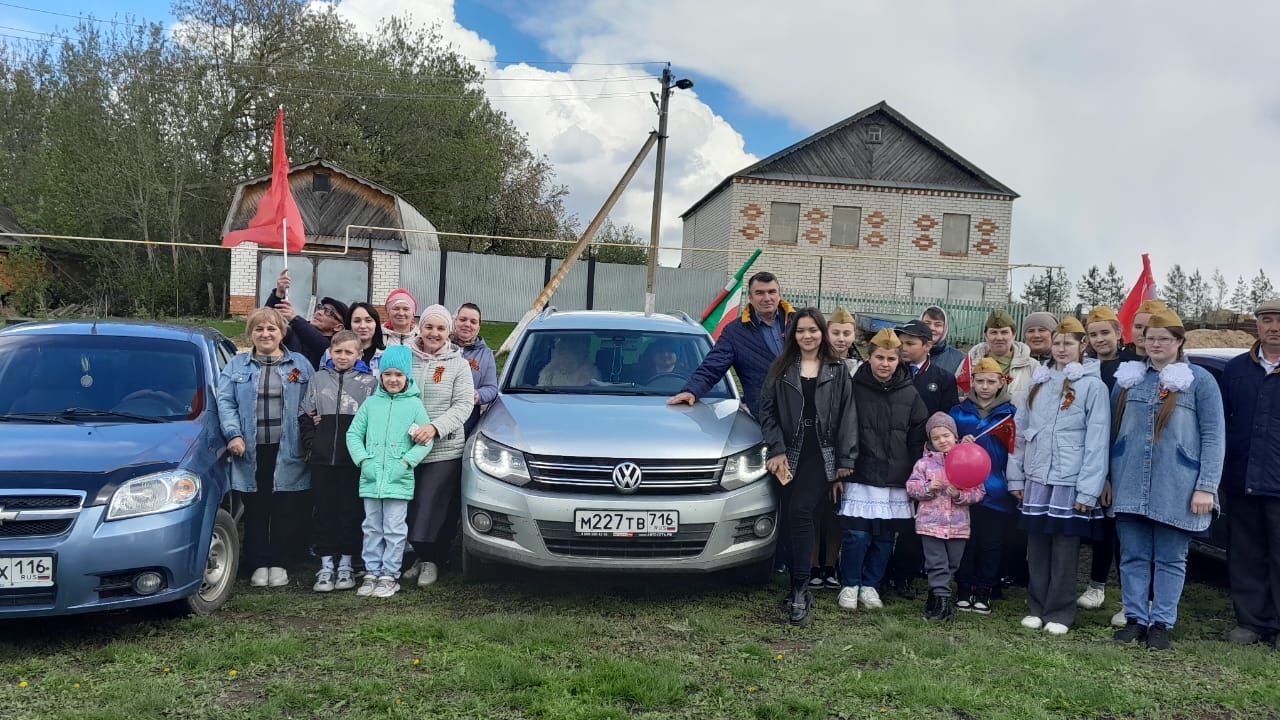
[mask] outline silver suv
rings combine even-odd
[[[463,576],[472,581],[482,578],[492,562],[546,569],[655,572],[705,572],[736,568],[744,580],[764,583],[770,578],[776,533],[777,497],[765,471],[766,451],[758,425],[741,404],[734,384],[726,377],[693,407],[665,405],[667,398],[678,392],[712,346],[709,334],[688,317],[596,311],[558,313],[549,309],[527,327],[503,370],[498,398],[484,415],[467,446],[462,474]]]

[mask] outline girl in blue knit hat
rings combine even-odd
[[[364,503],[363,542],[362,555],[366,570],[363,583],[357,591],[358,596],[390,597],[400,590],[398,582],[408,529],[407,514],[409,501],[413,498],[415,485],[413,469],[430,451],[432,443],[418,444],[411,439],[412,432],[430,423],[412,375],[412,354],[405,345],[386,348],[380,363],[381,384],[376,393],[361,406],[346,435],[347,445],[352,459],[360,469],[360,495]]]

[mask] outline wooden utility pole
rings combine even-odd
[[[534,317],[538,315],[550,300],[581,254],[591,241],[655,144],[658,140],[658,133],[651,132],[640,150],[600,209],[568,253],[536,299],[498,351],[498,355],[510,352],[517,340]]]
[[[658,103],[659,123],[657,133],[657,154],[655,164],[655,175],[650,234],[650,249],[648,259],[645,304],[645,313],[655,313],[656,305],[655,276],[660,243],[661,211],[667,137],[668,110],[673,76],[669,64],[663,70],[661,77],[661,95]]]

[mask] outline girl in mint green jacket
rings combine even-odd
[[[361,406],[347,433],[346,439],[351,458],[360,468],[360,495],[364,503],[363,541],[362,556],[366,570],[365,580],[356,593],[361,596],[389,597],[401,589],[398,583],[404,547],[408,531],[406,516],[409,502],[413,497],[415,486],[413,468],[427,456],[432,446],[414,443],[410,436],[413,431],[428,424],[429,419],[412,376],[412,354],[406,346],[392,346],[384,352],[380,363],[381,384],[377,392]]]

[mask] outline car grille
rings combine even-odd
[[[0,607],[52,606],[56,600],[56,588],[20,588],[0,591]]]
[[[0,526],[0,538],[52,536],[65,533],[71,527],[73,520],[60,520],[8,521]]]
[[[605,458],[592,458],[527,455],[527,462],[532,480],[526,487],[540,490],[585,493],[620,494],[612,479],[615,466],[628,460]],[[641,470],[641,483],[633,494],[684,494],[717,492],[721,489],[719,483],[723,467],[723,459],[708,460],[651,460],[635,461]]]
[[[14,519],[5,519],[0,515],[0,538],[36,537],[61,535],[69,531],[77,516],[83,499],[83,495],[8,495],[0,494],[0,510],[6,515],[17,512],[18,517]]]
[[[538,521],[538,529],[549,552],[556,554],[575,557],[639,559],[696,557],[701,554],[711,534],[714,523],[681,525],[680,529],[673,537],[631,538],[585,537],[576,535],[571,522]]]
[[[45,509],[58,509],[79,508],[81,501],[80,496],[58,495],[6,496],[0,494],[0,508],[10,511]]]

